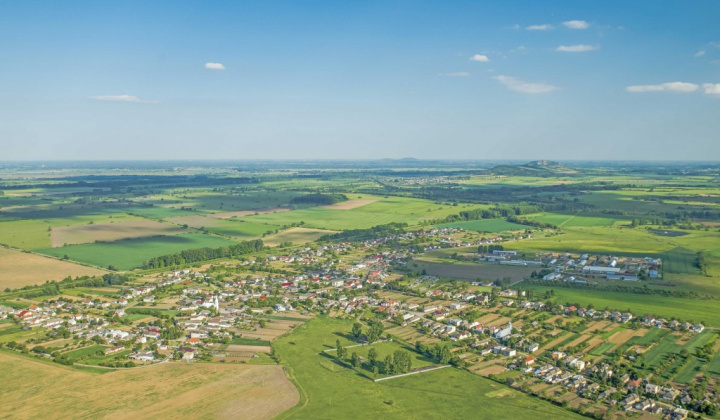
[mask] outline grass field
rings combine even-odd
[[[106,271],[69,262],[43,256],[0,247],[0,289],[9,288],[13,289],[31,285],[41,284],[49,280],[59,281],[68,276],[103,275]]]
[[[452,368],[448,368],[375,383],[321,354],[322,350],[334,347],[337,338],[345,345],[354,344],[335,333],[348,333],[353,322],[319,317],[274,342],[275,351],[283,364],[292,367],[291,376],[301,389],[303,396],[301,404],[280,416],[279,419],[320,419],[343,418],[363,419],[394,418],[420,419],[449,418],[495,419],[506,415],[511,408],[514,418],[523,418],[541,415],[548,419],[580,419],[577,415],[470,373]]]
[[[482,232],[488,232],[495,233],[507,231],[522,230],[526,229],[527,226],[509,222],[504,219],[484,219],[486,220],[465,221],[441,224],[437,225],[438,227],[461,228],[467,230]]]
[[[615,347],[615,343],[605,342],[599,346],[589,352],[589,354],[590,354],[594,356],[602,356],[614,347]]]
[[[232,218],[226,219],[209,217],[202,215],[195,215],[191,216],[185,216],[166,219],[168,221],[180,225],[187,225],[194,228],[204,228],[211,232],[240,239],[245,239],[256,238],[267,232],[277,230],[279,226],[250,222],[248,217],[240,218]]]
[[[278,366],[244,366],[228,364],[203,364],[165,363],[151,367],[112,371],[101,375],[13,354],[0,352],[0,406],[4,417],[16,419],[47,418],[188,418],[272,418],[298,403],[298,393]]]
[[[690,356],[690,359],[680,372],[675,376],[674,381],[680,383],[687,384],[691,381],[700,373],[705,369],[707,362],[703,360],[699,359],[694,356]]]
[[[124,239],[154,236],[179,234],[184,233],[183,229],[174,225],[157,222],[149,220],[137,220],[124,222],[81,225],[76,225],[65,227],[53,228],[51,232],[51,241],[52,247],[60,247],[66,245],[93,243],[97,241],[107,242]]]
[[[670,319],[674,317],[680,320],[687,321],[701,322],[705,325],[716,327],[720,327],[720,301],[714,300],[706,300],[627,293],[565,288],[554,288],[550,286],[537,286],[533,285],[522,288],[534,289],[536,295],[541,294],[551,289],[555,290],[555,301],[563,304],[567,302],[584,306],[591,304],[598,309],[608,308],[612,310],[629,311],[638,317],[647,314]]]
[[[65,247],[40,250],[38,252],[59,257],[66,255],[72,260],[103,267],[113,265],[122,270],[127,270],[140,266],[142,262],[148,260],[152,257],[175,253],[187,249],[207,247],[215,248],[234,244],[234,242],[214,236],[199,234],[185,234],[183,235],[165,236],[122,240],[106,243],[75,245]]]
[[[290,242],[294,244],[303,244],[314,241],[324,235],[336,233],[339,231],[332,231],[319,229],[303,228],[298,227],[285,230],[273,235],[269,235],[263,239],[264,244],[268,246],[275,246],[285,242]]]

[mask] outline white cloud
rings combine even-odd
[[[584,52],[591,51],[599,49],[599,46],[595,46],[583,44],[574,45],[568,46],[562,45],[557,48],[556,51],[563,52]]]
[[[705,55],[706,52],[703,50],[702,50],[698,51],[698,52],[694,54],[694,57],[700,57],[704,55]]]
[[[452,73],[447,73],[443,74],[444,76],[455,77],[468,77],[472,75],[468,72],[450,72]]]
[[[93,96],[89,98],[91,99],[99,101],[122,102],[143,103],[157,103],[160,101],[152,100],[142,100],[136,96],[130,95],[106,95],[104,96]]]
[[[573,20],[569,21],[563,22],[563,25],[568,28],[573,29],[586,29],[590,26],[589,23],[583,20]]]
[[[629,86],[625,89],[629,92],[637,93],[654,92],[660,92],[665,91],[679,93],[688,93],[697,91],[699,86],[697,84],[682,82],[672,82],[670,83],[666,83],[654,85],[641,85]]]
[[[711,95],[720,97],[720,83],[715,84],[711,83],[704,83],[702,86],[704,93],[708,95]]]
[[[205,64],[205,68],[207,69],[216,70],[225,70],[224,64],[218,63],[209,62]]]
[[[525,28],[526,30],[537,31],[541,31],[553,29],[553,27],[551,25],[547,24],[543,24],[541,25],[534,25],[528,26]]]
[[[490,61],[487,55],[480,54],[476,54],[470,57],[471,62],[472,61],[483,62],[488,62]]]
[[[510,76],[499,75],[493,78],[497,80],[511,90],[516,92],[532,94],[547,93],[560,89],[558,87],[544,83],[534,83],[526,82]]]

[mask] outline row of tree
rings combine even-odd
[[[149,269],[179,266],[186,264],[222,258],[233,258],[263,250],[263,243],[261,239],[255,239],[257,240],[245,241],[235,245],[216,248],[202,248],[185,250],[179,253],[171,254],[152,258],[142,264],[142,269]]]

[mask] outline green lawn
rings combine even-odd
[[[690,356],[690,359],[680,372],[675,376],[674,381],[680,383],[687,384],[695,378],[698,374],[702,372],[707,364],[707,362],[703,360],[699,359],[694,356]]]
[[[334,347],[337,339],[344,345],[355,344],[343,337],[351,328],[353,322],[318,317],[273,342],[276,354],[282,364],[288,367],[289,376],[298,386],[301,393],[301,402],[294,408],[279,416],[280,419],[324,419],[343,418],[362,419],[399,418],[418,419],[453,418],[496,419],[507,415],[512,409],[513,418],[529,418],[540,415],[548,419],[575,419],[580,417],[570,412],[473,374],[453,368],[448,368],[375,383],[321,354],[322,350]]]
[[[74,361],[82,358],[87,356],[94,355],[99,352],[104,350],[107,347],[100,345],[93,345],[88,347],[87,347],[65,353],[69,358],[69,359]]]
[[[647,314],[670,319],[674,317],[683,321],[702,322],[705,326],[720,327],[720,300],[707,300],[660,296],[586,289],[556,288],[549,286],[524,286],[520,288],[534,289],[536,297],[551,289],[555,291],[555,301],[559,303],[571,303],[586,306],[592,303],[597,310],[607,308],[611,310],[628,311],[639,317]]]
[[[609,342],[605,342],[599,346],[589,352],[591,355],[596,356],[601,356],[603,355],[613,348],[614,348],[615,344]]]
[[[152,257],[176,253],[186,249],[209,247],[214,248],[236,244],[235,242],[214,236],[201,234],[184,234],[179,235],[129,239],[105,243],[86,244],[37,250],[41,253],[58,257],[66,255],[72,260],[103,267],[113,265],[122,270],[126,270],[138,267]]]

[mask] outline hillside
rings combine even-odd
[[[542,176],[572,175],[579,174],[577,170],[568,167],[559,162],[543,160],[539,160],[519,165],[499,165],[487,170],[488,174],[498,175],[519,176]]]

